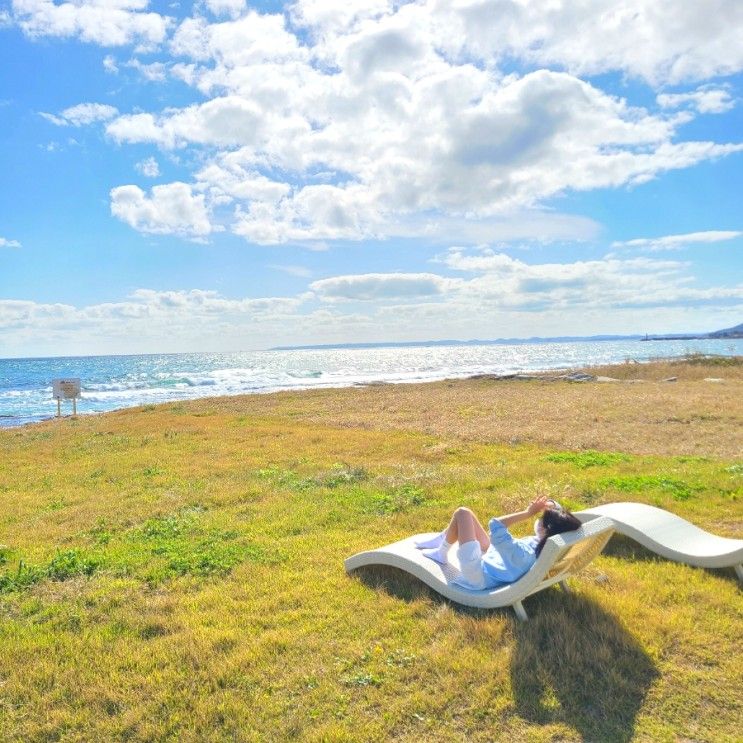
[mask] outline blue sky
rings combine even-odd
[[[736,0],[680,5],[670,0],[596,0],[592,3],[476,0],[402,2],[302,0],[292,3],[205,0],[198,2],[4,0],[0,10],[0,356],[256,349],[291,344],[715,330],[743,322],[743,217],[742,5]]]

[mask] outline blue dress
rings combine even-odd
[[[524,575],[536,562],[535,548],[540,540],[536,537],[514,538],[503,524],[496,518],[492,518],[489,522],[491,545],[482,558],[483,569],[491,585],[500,585],[514,582]]]

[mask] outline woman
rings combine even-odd
[[[491,519],[489,536],[472,511],[467,508],[457,508],[447,529],[434,537],[417,541],[416,546],[425,556],[442,564],[446,564],[448,552],[455,542],[459,543],[457,554],[460,563],[462,578],[455,581],[468,588],[480,590],[514,582],[527,572],[534,564],[548,538],[556,534],[578,529],[581,525],[580,521],[556,502],[541,495],[523,511]],[[508,532],[508,527],[542,512],[543,516],[535,522],[535,536],[516,539]]]

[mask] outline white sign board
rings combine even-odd
[[[57,379],[52,381],[53,389],[53,397],[58,400],[63,399],[72,399],[79,398],[81,394],[81,382],[80,378],[68,378],[64,379]]]

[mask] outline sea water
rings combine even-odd
[[[697,353],[743,355],[743,340],[650,341],[625,340],[434,346],[319,349],[270,351],[19,359],[0,359],[0,426],[16,426],[55,416],[56,404],[52,397],[52,379],[78,376],[82,382],[82,397],[77,402],[78,414],[99,413],[125,407],[204,397],[324,387],[341,387],[374,383],[412,383],[485,374],[498,374],[569,368]],[[63,402],[63,413],[71,413],[71,402]]]

